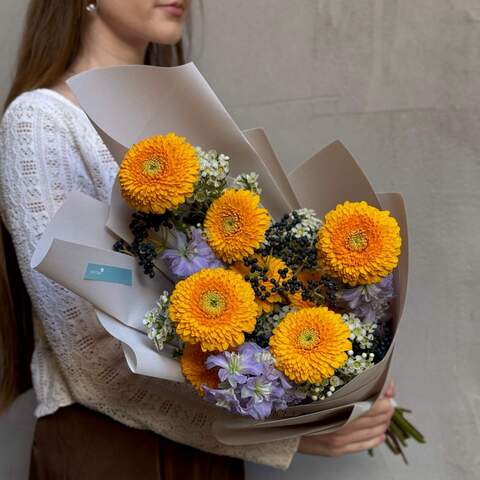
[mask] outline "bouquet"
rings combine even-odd
[[[406,222],[399,194],[376,195],[351,155],[338,141],[327,147],[286,177],[262,129],[241,132],[192,63],[176,68],[120,67],[89,72],[72,79],[71,86],[121,167],[108,206],[76,192],[69,197],[42,238],[32,260],[32,266],[93,303],[103,327],[122,342],[127,362],[135,373],[191,383],[192,394],[229,412],[213,426],[217,438],[225,443],[242,444],[334,431],[366,411],[385,386],[406,293]],[[404,417],[405,409],[396,409],[386,440],[393,452],[400,453],[407,437],[423,442],[423,437]],[[155,98],[157,89],[171,93]]]

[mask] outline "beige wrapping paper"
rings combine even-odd
[[[82,107],[92,121],[117,160],[121,161],[126,148],[146,137],[158,134],[165,134],[172,131],[187,138],[191,144],[200,146],[204,149],[214,149],[231,157],[232,163],[231,173],[235,176],[243,172],[254,171],[259,174],[263,192],[262,201],[275,218],[287,212],[292,208],[269,171],[192,61],[191,62],[177,67],[122,66],[92,70],[72,77],[68,82]]]
[[[369,409],[373,401],[381,395],[386,387],[398,327],[405,305],[408,271],[408,239],[405,209],[401,195],[392,193],[375,194],[367,179],[347,149],[338,141],[326,146],[287,177],[263,129],[240,130],[193,63],[178,67],[169,68],[138,66],[116,67],[90,71],[72,78],[69,83],[79,101],[116,159],[120,162],[127,148],[133,143],[147,136],[173,131],[186,137],[191,143],[230,155],[232,174],[259,172],[263,203],[276,218],[293,209],[301,207],[313,208],[320,218],[340,202],[365,200],[371,205],[390,210],[399,222],[403,243],[399,265],[394,275],[395,300],[392,306],[395,337],[384,359],[334,393],[329,399],[290,408],[263,421],[222,413],[212,429],[220,442],[236,445],[260,443],[303,435],[327,433],[340,428]],[[117,238],[132,239],[128,226],[132,211],[121,198],[119,186],[115,182],[109,206],[78,193],[72,194],[58,212],[42,238],[32,259],[32,267],[85,298],[97,308],[98,319],[107,331],[122,342],[127,363],[134,373],[184,382],[177,360],[170,359],[168,351],[157,353],[142,328],[142,319],[164,289],[170,290],[174,287],[161,260],[156,263],[166,275],[158,275],[152,280],[144,276],[133,258],[110,250]],[[102,263],[132,270],[133,281],[131,286],[85,280],[83,273],[88,262]]]
[[[152,279],[146,277],[138,267],[135,259],[126,255],[112,251],[112,246],[116,239],[105,227],[109,206],[79,192],[73,192],[68,197],[51,222],[42,236],[32,257],[31,266],[38,271],[92,303],[97,309],[97,317],[107,331],[122,343],[126,359],[133,372],[178,381],[184,381],[177,361],[173,360],[167,351],[162,355],[158,354],[152,343],[145,334],[142,322],[145,312],[154,306],[161,291],[172,289],[173,284],[159,275]],[[90,263],[94,263],[124,268],[132,270],[132,286],[84,279],[86,266]]]
[[[290,178],[296,195],[302,207],[312,208],[323,215],[338,204],[348,200],[358,200],[369,198],[368,202],[381,208],[389,210],[399,223],[402,237],[402,250],[398,267],[394,273],[395,300],[392,306],[394,338],[384,359],[365,372],[359,375],[332,395],[329,399],[319,401],[306,405],[291,407],[270,419],[259,421],[244,417],[218,420],[214,425],[214,433],[219,440],[227,444],[238,445],[284,439],[302,435],[328,433],[339,429],[367,411],[370,404],[382,395],[387,385],[389,370],[395,345],[398,326],[403,313],[406,296],[408,272],[408,237],[405,208],[402,197],[398,194],[392,193],[375,194],[353,158],[345,147],[339,142],[335,142],[318,153],[296,170]],[[330,188],[331,179],[321,173],[325,172],[333,171],[342,178],[350,174],[343,190],[340,179],[338,190]],[[325,190],[329,190],[329,195],[321,195]],[[349,193],[349,188],[355,189],[353,193]]]

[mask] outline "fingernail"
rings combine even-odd
[[[395,391],[394,386],[394,385],[393,381],[390,381],[389,385],[386,391],[386,395],[390,396],[394,396]]]
[[[389,400],[393,408],[394,408],[398,407],[398,403],[396,402],[395,398],[391,397],[393,398],[389,398]]]

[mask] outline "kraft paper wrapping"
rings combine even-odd
[[[214,149],[227,155],[232,159],[231,174],[235,176],[241,173],[254,171],[259,174],[262,191],[262,201],[275,218],[293,209],[269,171],[197,68],[192,61],[191,62],[177,67],[122,66],[91,70],[71,78],[68,82],[82,107],[99,131],[101,136],[116,158],[120,162],[126,149],[136,142],[146,137],[173,131],[187,138],[190,143],[201,146],[205,150]]]
[[[396,340],[396,334],[405,304],[408,272],[408,237],[404,204],[401,196],[395,193],[375,194],[367,179],[347,149],[338,141],[325,147],[287,176],[262,128],[240,131],[193,63],[178,67],[168,68],[139,66],[116,67],[90,71],[71,78],[69,83],[81,105],[118,162],[131,144],[147,136],[173,131],[186,137],[192,143],[206,149],[212,148],[231,157],[231,174],[253,171],[259,173],[262,190],[262,202],[276,218],[293,209],[301,207],[313,208],[320,218],[340,202],[364,200],[370,204],[390,211],[400,224],[403,243],[399,264],[394,275],[396,297],[392,305],[394,338],[384,359],[337,391],[329,399],[291,408],[263,421],[223,413],[213,426],[214,435],[223,443],[237,445],[261,443],[304,435],[327,433],[336,430],[368,410],[372,403],[385,391]],[[142,322],[145,312],[153,307],[160,293],[174,287],[161,260],[156,263],[167,275],[157,275],[153,280],[143,275],[133,258],[110,250],[117,238],[132,240],[128,226],[132,211],[121,198],[119,186],[117,181],[112,191],[110,206],[77,192],[70,195],[45,232],[32,259],[32,267],[86,299],[96,307],[99,321],[110,334],[122,342],[127,363],[134,373],[176,381],[184,381],[177,361],[169,357],[169,352],[158,353],[144,332]],[[84,279],[85,265],[92,262],[132,270],[132,285],[125,285]]]

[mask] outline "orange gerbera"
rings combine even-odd
[[[180,361],[182,372],[185,377],[203,397],[204,394],[203,387],[205,385],[210,388],[217,388],[219,381],[217,370],[217,368],[210,369],[206,368],[205,363],[211,352],[203,352],[199,344],[187,344],[184,349]]]
[[[258,286],[264,294],[267,294],[263,300],[256,295],[256,300],[260,314],[264,312],[268,313],[272,311],[274,304],[281,302],[282,298],[277,289],[282,282],[290,279],[292,275],[290,270],[282,260],[272,256],[267,257],[256,254],[253,258],[257,259],[257,266],[260,268],[266,268],[267,272],[264,274],[256,273],[258,272],[251,273],[250,269],[241,262],[236,262],[233,266],[234,270],[239,272],[243,276],[256,277],[258,280]],[[280,277],[279,270],[289,270],[284,278]],[[267,277],[266,281],[263,280],[263,274]],[[272,280],[276,281],[276,285],[272,283]]]
[[[251,333],[255,327],[257,313],[254,292],[250,284],[244,280],[240,274],[234,271],[218,268],[203,270],[192,275],[177,284],[171,296],[169,312],[171,320],[176,326],[176,332],[185,343],[199,343],[203,351],[223,351],[241,344],[245,341],[244,332]]]
[[[200,167],[195,148],[184,139],[172,132],[164,136],[160,135],[147,138],[132,146],[127,152],[121,164],[119,172],[119,181],[123,197],[134,209],[148,213],[162,214],[168,209],[174,209],[192,195],[199,175]]]
[[[270,224],[270,217],[267,210],[259,206],[260,196],[248,190],[227,189],[220,198],[214,201],[208,210],[204,222],[204,226],[208,241],[215,254],[224,262],[229,263],[240,260],[244,257],[253,254],[254,250],[259,247],[264,240],[265,233]]]
[[[400,253],[401,243],[400,230],[397,222],[388,211],[382,211],[363,202],[344,202],[326,215],[324,224],[319,231],[317,246],[320,257],[331,274],[352,286],[363,284],[377,283],[386,276],[397,266]]]
[[[349,339],[350,329],[343,321],[341,315],[334,312],[325,307],[304,308],[298,311],[288,313],[274,330],[269,342],[271,351],[276,361],[276,367],[290,379],[298,383],[306,382],[318,383],[334,375],[336,369],[342,366],[348,359],[347,351],[351,349],[352,345]]]

